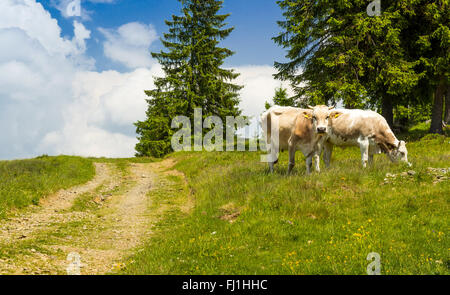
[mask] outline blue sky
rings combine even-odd
[[[175,0],[81,0],[81,15],[76,17],[67,14],[67,6],[77,0],[0,0],[0,106],[0,126],[4,127],[0,135],[0,159],[30,158],[43,154],[54,155],[58,154],[105,157],[130,157],[134,155],[134,147],[137,142],[134,123],[139,120],[144,120],[147,105],[144,90],[154,89],[154,77],[165,75],[158,62],[151,57],[150,52],[162,50],[159,38],[167,29],[164,20],[170,19],[172,14],[180,14],[181,4]],[[276,23],[283,18],[275,0],[226,0],[221,13],[231,13],[227,21],[236,30],[221,44],[237,53],[225,61],[224,67],[231,68],[241,74],[234,82],[244,87],[240,92],[240,107],[243,115],[257,118],[264,110],[265,102],[271,100],[277,87],[282,85],[290,90],[288,83],[277,81],[272,76],[277,72],[273,67],[274,61],[283,61],[284,51],[270,39],[280,31]],[[248,135],[255,135],[257,123],[253,121]]]
[[[227,39],[223,41],[222,46],[229,48],[237,53],[225,61],[225,66],[236,66],[241,65],[264,64],[272,65],[275,60],[283,60],[284,50],[276,45],[271,38],[280,31],[276,21],[282,20],[282,13],[275,0],[225,0],[221,13],[230,13],[227,23],[235,28],[233,32]],[[138,22],[153,25],[160,36],[167,31],[167,27],[163,20],[171,18],[172,14],[180,15],[181,2],[175,0],[115,0],[111,3],[94,3],[86,1],[81,1],[82,8],[88,11],[90,19],[82,22],[92,33],[92,38],[87,43],[88,54],[95,57],[97,69],[102,70],[114,69],[123,70],[120,66],[111,63],[102,56],[102,44],[98,41],[103,39],[102,34],[96,29],[100,27],[105,28],[114,28],[129,22]],[[59,10],[55,8],[55,0],[38,0],[57,20],[62,28],[62,34],[72,38],[73,34],[72,22],[75,18],[64,18]],[[150,50],[157,51],[163,49],[161,44],[158,40],[152,44]]]

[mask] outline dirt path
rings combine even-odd
[[[40,206],[29,209],[17,216],[11,218],[6,222],[0,222],[0,240],[2,243],[7,242],[14,242],[14,241],[28,238],[36,231],[48,226],[56,221],[60,222],[72,217],[67,214],[61,214],[60,211],[69,208],[77,197],[82,194],[93,190],[107,181],[111,174],[109,167],[105,164],[95,163],[96,173],[94,179],[85,184],[60,191],[41,200]]]
[[[130,163],[127,173],[121,172],[110,164],[96,163],[96,177],[84,185],[61,191],[47,198],[38,206],[0,223],[0,274],[67,274],[67,268],[76,273],[80,264],[80,274],[101,274],[121,269],[123,258],[132,254],[145,240],[151,233],[151,224],[156,221],[150,209],[151,200],[146,193],[154,187],[158,173],[171,167],[173,163],[165,161],[159,163],[141,164]],[[95,204],[95,209],[74,209],[74,204],[81,197],[89,204]]]

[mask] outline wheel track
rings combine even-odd
[[[153,171],[158,164],[129,164],[129,175],[125,177],[119,177],[113,173],[113,169],[110,164],[95,163],[96,173],[94,179],[83,185],[60,191],[44,199],[38,207],[26,210],[19,215],[0,222],[0,250],[10,251],[14,254],[0,254],[0,274],[65,274],[68,264],[67,255],[72,252],[79,254],[81,261],[81,274],[99,274],[111,272],[120,268],[123,258],[132,254],[135,249],[151,234],[150,226],[153,221],[149,210],[150,200],[146,194],[152,187],[155,176]],[[98,210],[82,212],[70,211],[75,199],[85,193],[97,193],[99,186],[104,186],[103,191],[119,186],[123,192],[110,196]]]

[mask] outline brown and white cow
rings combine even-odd
[[[408,161],[407,154],[406,143],[397,139],[384,118],[379,114],[373,111],[367,110],[352,110],[345,109],[333,111],[330,115],[331,119],[329,122],[329,128],[327,134],[327,139],[323,145],[324,149],[323,159],[328,168],[330,164],[333,145],[342,146],[360,146],[362,167],[366,167],[367,163],[371,164],[373,161],[373,155],[384,152],[392,162],[403,161],[411,165]]]
[[[327,128],[330,111],[327,106],[318,106],[311,109],[305,109],[290,107],[273,106],[261,116],[262,127],[266,140],[266,146],[270,157],[268,160],[270,170],[272,173],[274,164],[278,162],[278,155],[280,150],[289,150],[289,164],[288,173],[291,172],[295,164],[295,151],[300,150],[306,158],[306,168],[308,175],[311,171],[312,163],[314,157],[315,170],[320,173],[320,154],[324,140],[326,139]]]

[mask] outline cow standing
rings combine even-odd
[[[295,164],[295,151],[300,150],[306,158],[306,168],[307,174],[311,173],[312,163],[314,157],[315,170],[320,173],[320,154],[328,129],[328,122],[330,114],[330,109],[326,106],[317,106],[311,109],[305,109],[290,107],[273,106],[261,116],[262,127],[266,140],[266,144],[269,155],[269,168],[272,173],[274,164],[278,162],[278,154],[280,150],[289,150],[289,164],[288,173],[291,172]]]
[[[384,152],[392,162],[403,161],[411,165],[408,161],[407,154],[406,143],[397,139],[384,118],[378,113],[368,110],[358,110],[338,110],[331,114],[331,119],[329,122],[329,129],[327,133],[327,139],[324,143],[324,152],[323,159],[327,168],[330,164],[333,145],[342,146],[359,146],[361,151],[361,158],[362,166],[366,167],[367,163],[371,164],[373,161],[373,155]]]

